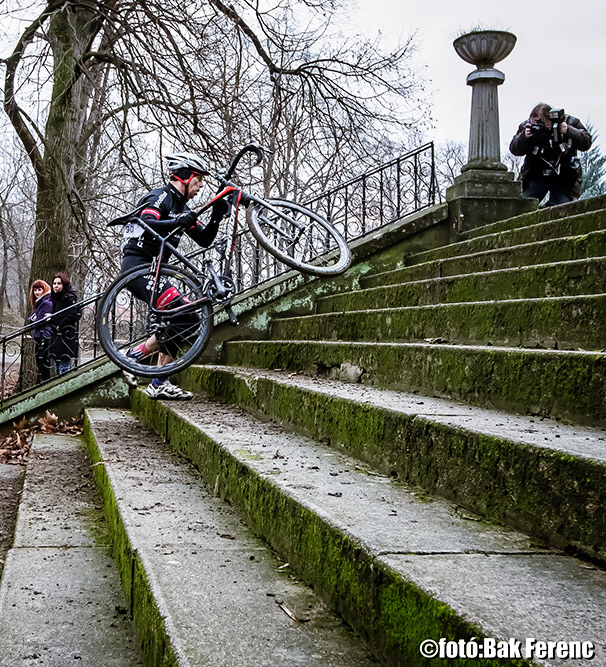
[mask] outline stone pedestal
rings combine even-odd
[[[461,36],[454,41],[454,47],[461,58],[477,67],[467,78],[467,84],[472,86],[472,97],[468,162],[462,168],[462,172],[446,192],[452,231],[456,234],[466,230],[536,209],[539,203],[535,200],[523,199],[521,184],[500,160],[499,114],[497,88],[505,81],[505,74],[494,68],[494,64],[508,55],[515,45],[516,37],[511,33],[503,31],[475,31]]]
[[[527,199],[522,197],[521,181],[515,181],[513,172],[493,169],[477,169],[469,168],[456,178],[453,185],[446,190],[446,201],[449,207],[449,215],[451,230],[454,234],[537,209],[539,201],[535,199]]]

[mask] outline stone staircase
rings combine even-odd
[[[38,435],[33,443],[27,468],[13,545],[6,559],[0,590],[0,667],[63,667],[70,665],[120,667],[136,667],[142,665],[137,638],[131,623],[109,546],[110,542],[99,496],[95,489],[89,460],[82,442],[70,436]]]
[[[347,289],[320,289],[313,313],[272,319],[265,339],[224,342],[222,363],[193,366],[181,376],[181,384],[197,394],[187,403],[154,402],[135,389],[130,409],[87,409],[86,443],[105,508],[126,601],[138,633],[146,665],[274,665],[277,661],[305,665],[482,665],[571,664],[560,652],[524,654],[525,640],[576,642],[570,650],[594,650],[593,665],[606,665],[606,466],[604,321],[606,244],[606,197],[530,213],[465,233],[456,243],[404,256],[367,260]],[[445,657],[430,661],[419,652],[425,640],[451,641],[493,638],[521,650],[477,659]]]

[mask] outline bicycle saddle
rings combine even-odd
[[[147,204],[143,204],[130,212],[111,220],[107,223],[107,227],[117,226],[126,224],[132,220],[133,218],[137,218],[143,209]]]

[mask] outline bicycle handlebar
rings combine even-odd
[[[262,147],[256,143],[252,142],[241,149],[233,160],[227,172],[223,177],[226,181],[230,180],[241,158],[248,152],[256,153],[257,159],[255,164],[258,165],[263,159],[265,153],[271,153],[273,152]]]

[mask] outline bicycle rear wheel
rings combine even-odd
[[[344,238],[329,222],[311,210],[295,203],[283,200],[267,200],[270,208],[257,201],[250,205],[247,210],[247,222],[252,233],[262,247],[285,264],[302,272],[318,275],[335,275],[344,272],[351,264],[351,252]]]
[[[183,370],[195,362],[207,345],[212,331],[213,315],[210,303],[204,303],[177,313],[173,309],[203,297],[203,288],[194,276],[173,267],[161,267],[158,279],[161,286],[171,289],[171,301],[164,311],[154,313],[147,302],[135,297],[133,293],[140,293],[141,284],[152,284],[155,273],[147,266],[119,276],[109,287],[100,300],[97,317],[97,325],[100,342],[107,355],[118,367],[137,376],[163,378]],[[156,348],[143,357],[127,356],[128,352],[153,336],[157,342]]]

